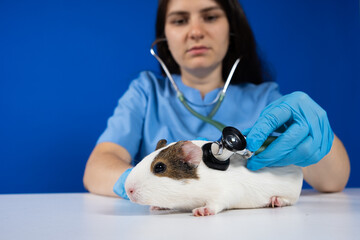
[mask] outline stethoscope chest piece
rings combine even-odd
[[[246,140],[242,133],[237,129],[233,127],[225,127],[222,132],[222,137],[221,142],[224,147],[230,151],[234,151],[232,152],[244,150],[246,147]]]
[[[207,143],[202,146],[203,154],[203,161],[207,167],[217,170],[221,170],[223,171],[227,170],[230,164],[230,158],[233,154],[237,153],[243,155],[246,159],[251,157],[251,153],[246,149],[246,140],[243,134],[237,129],[233,127],[225,127],[222,131],[222,136],[220,140],[216,142],[211,142]]]
[[[230,159],[224,160],[226,161],[220,160],[218,160],[213,154],[211,150],[211,147],[212,143],[207,143],[202,146],[203,156],[203,161],[207,167],[217,170],[221,170],[223,171],[227,170],[230,164]]]

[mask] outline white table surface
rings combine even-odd
[[[27,239],[88,239],[114,239],[118,240],[127,239],[246,239],[354,239],[360,239],[360,189],[347,189],[343,192],[332,194],[321,194],[312,190],[304,190],[297,204],[291,207],[237,210],[229,210],[210,217],[193,217],[191,213],[179,212],[151,212],[148,206],[141,206],[122,199],[99,196],[87,193],[49,194],[26,194],[0,195],[0,240]]]

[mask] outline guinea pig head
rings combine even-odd
[[[178,202],[186,195],[192,182],[200,180],[196,169],[202,160],[202,152],[201,148],[190,141],[180,141],[166,146],[166,141],[160,140],[157,146],[157,150],[144,158],[130,173],[127,179],[125,186],[126,191],[131,201],[141,204],[172,208],[176,207]]]

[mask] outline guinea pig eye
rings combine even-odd
[[[154,173],[161,173],[165,172],[166,168],[166,165],[164,163],[160,162],[159,162],[155,164],[154,169],[153,168]]]

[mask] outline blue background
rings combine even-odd
[[[157,1],[142,0],[132,1],[58,0],[20,1],[0,0],[0,193],[77,192],[85,191],[82,184],[83,171],[88,157],[97,139],[106,126],[106,120],[112,113],[118,99],[127,88],[130,81],[142,70],[158,70],[158,65],[148,51],[154,36],[154,26]],[[359,130],[360,91],[359,4],[358,0],[304,0],[292,1],[242,0],[243,5],[256,36],[262,55],[269,62],[284,95],[296,90],[305,91],[327,111],[333,129],[347,147],[353,170],[347,187],[360,187],[360,160],[357,154]]]

